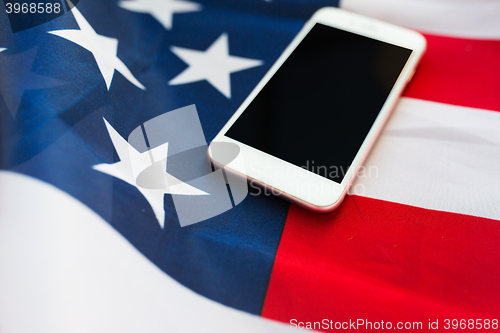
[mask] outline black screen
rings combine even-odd
[[[411,53],[411,50],[359,35],[323,25],[318,23],[312,29],[227,132],[226,136],[339,183],[340,184],[407,61]]]

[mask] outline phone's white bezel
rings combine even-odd
[[[228,142],[238,145],[245,164],[240,167],[232,167],[233,171],[258,182],[262,185],[277,190],[293,201],[318,212],[331,210],[337,207],[345,195],[357,172],[388,118],[407,81],[411,78],[418,62],[426,47],[425,38],[417,32],[336,8],[327,7],[317,11],[305,25],[294,39],[218,134],[212,142]],[[410,49],[413,51],[405,66],[356,156],[353,161],[341,184],[335,182],[225,136],[225,134],[309,32],[316,23],[319,23]],[[215,164],[219,164],[209,149],[208,155]]]

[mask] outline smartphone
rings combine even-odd
[[[340,205],[362,164],[387,120],[406,84],[412,77],[417,64],[426,48],[426,39],[417,32],[343,10],[327,7],[316,12],[303,28],[214,139],[208,149],[208,156],[214,164],[232,173],[246,177],[252,182],[270,190],[299,205],[316,212],[329,212]],[[234,146],[238,148],[241,163],[233,164],[227,163],[221,150]]]

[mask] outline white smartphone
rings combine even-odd
[[[317,212],[329,212],[340,205],[359,169],[391,113],[405,85],[411,78],[426,47],[426,39],[417,32],[339,9],[326,7],[315,13],[211,143],[208,153],[212,163],[230,172],[243,176],[299,205]],[[240,163],[225,163],[229,160],[216,152],[234,146],[239,148]]]

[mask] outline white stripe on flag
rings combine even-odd
[[[500,113],[408,98],[402,98],[365,164],[364,172],[360,173],[352,188],[352,192],[363,196],[430,209],[464,214],[500,220]]]
[[[203,297],[183,286],[164,273],[141,254],[105,221],[83,204],[65,193],[41,181],[22,175],[0,170],[0,267],[0,331],[4,333],[25,332],[49,333],[84,332],[94,333],[157,332],[291,332],[293,327],[255,316],[227,307]]]
[[[424,0],[341,0],[340,7],[351,11],[410,28],[433,34],[466,38],[493,39],[500,39],[500,1],[490,0],[459,1],[445,0],[434,1]]]

